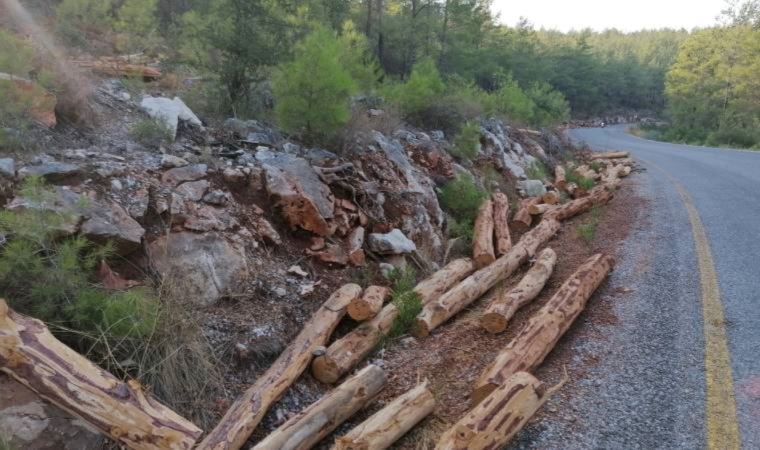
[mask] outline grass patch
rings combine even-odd
[[[590,210],[588,219],[576,227],[576,231],[578,236],[589,245],[594,241],[596,233],[601,217],[601,209],[597,206]]]
[[[597,173],[599,173],[602,171],[603,167],[601,163],[597,161],[592,161],[589,165],[590,169]]]
[[[137,122],[131,127],[130,132],[131,136],[139,143],[147,147],[158,147],[163,143],[171,140],[171,133],[168,127],[164,124],[152,118],[147,118]]]
[[[548,171],[545,165],[540,160],[534,160],[525,170],[526,174],[529,179],[539,180],[544,181],[548,178]]]
[[[405,269],[395,269],[391,274],[391,279],[393,282],[391,302],[398,307],[399,313],[390,330],[386,338],[391,339],[397,338],[407,333],[414,323],[416,317],[422,310],[422,303],[420,295],[412,291],[416,284],[416,272],[410,268]]]
[[[591,190],[595,186],[595,182],[593,179],[584,177],[579,175],[572,170],[568,170],[566,174],[566,181],[569,183],[574,183],[581,188],[585,190]]]

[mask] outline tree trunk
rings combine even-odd
[[[509,220],[509,204],[508,197],[502,193],[496,193],[492,195],[493,205],[494,235],[496,242],[496,254],[500,256],[505,254],[512,248],[512,244],[508,222]]]
[[[384,371],[376,365],[369,365],[279,427],[263,440],[254,446],[252,450],[305,450],[311,448],[375,397],[385,385],[387,380]]]
[[[383,307],[384,302],[390,293],[390,289],[383,286],[369,286],[364,292],[361,297],[357,297],[350,302],[347,308],[347,312],[350,317],[357,321],[364,321],[376,316]]]
[[[611,192],[606,189],[604,185],[600,185],[591,190],[586,197],[576,199],[556,207],[544,214],[544,220],[548,218],[558,220],[565,220],[588,210],[595,206],[607,203],[613,196]]]
[[[55,338],[41,321],[17,313],[9,308],[4,300],[0,299],[0,369],[47,400],[81,419],[109,437],[131,449],[191,449],[202,433],[201,429],[146,394],[137,381],[122,382]]]
[[[520,371],[533,371],[544,359],[582,311],[587,301],[613,268],[614,262],[612,257],[600,253],[590,258],[571,275],[554,295],[526,324],[519,333],[484,371],[475,384],[472,396],[473,404],[478,404],[511,376]]]
[[[524,233],[530,229],[533,219],[529,212],[529,208],[531,205],[540,204],[543,198],[539,197],[532,197],[521,201],[520,207],[514,216],[510,224],[510,228],[520,233]]]
[[[541,197],[544,204],[553,205],[558,204],[560,201],[560,197],[557,191],[549,191]]]
[[[555,177],[554,186],[559,190],[564,190],[567,183],[566,178],[566,174],[565,170],[562,166],[558,165],[555,168]]]
[[[494,229],[493,202],[487,199],[481,206],[474,225],[473,238],[473,258],[476,268],[481,268],[490,264],[495,260],[494,243]]]
[[[428,278],[417,284],[413,291],[419,295],[423,306],[433,300],[436,300],[453,286],[472,273],[475,269],[474,262],[469,258],[461,258],[451,262]]]
[[[550,248],[546,248],[540,254],[532,267],[515,287],[509,291],[505,289],[499,290],[493,300],[485,311],[481,319],[482,326],[491,333],[499,333],[505,330],[508,322],[517,310],[531,301],[539,295],[553,271],[557,258],[556,253]]]
[[[329,346],[324,354],[315,358],[312,364],[312,373],[316,379],[324,383],[333,384],[357,365],[371,352],[389,331],[398,314],[398,308],[393,304],[387,304],[380,313],[371,320],[361,324],[354,330]]]
[[[428,388],[427,380],[393,400],[393,401],[342,437],[337,439],[331,450],[383,450],[389,447],[418,423],[432,412],[435,406],[435,398]]]
[[[526,372],[518,372],[511,377],[443,434],[435,448],[437,450],[490,450],[503,448],[522,428],[542,405],[563,385],[561,384],[547,391],[541,382],[532,375]]]
[[[539,246],[550,239],[560,228],[559,222],[552,220],[543,220],[537,227],[525,234],[511,250],[492,264],[474,273],[442,296],[437,301],[433,301],[425,305],[422,311],[417,317],[412,332],[416,337],[423,337],[467,306],[479,298],[500,281],[511,275],[516,269],[534,255]]]
[[[530,205],[528,209],[530,214],[533,216],[545,214],[547,212],[555,208],[555,206],[543,203],[542,204]]]
[[[287,389],[301,374],[308,366],[316,347],[324,346],[337,325],[344,316],[349,303],[361,294],[361,287],[355,284],[347,284],[337,290],[315,313],[296,338],[264,374],[241,396],[233,404],[219,423],[199,445],[197,450],[220,450],[225,449],[236,450],[241,447],[262,419],[271,405],[280,398]]]
[[[597,153],[593,155],[589,158],[593,160],[604,159],[608,159],[629,158],[629,152],[623,151],[617,151],[615,152]]]

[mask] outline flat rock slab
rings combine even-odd
[[[178,286],[182,287],[188,298],[200,306],[207,306],[214,303],[226,294],[235,290],[248,275],[247,263],[244,250],[230,244],[219,234],[213,232],[200,234],[189,232],[180,232],[161,237],[148,245],[147,252],[153,266],[160,274]]]
[[[81,175],[81,170],[79,166],[71,164],[59,162],[49,162],[44,164],[22,167],[19,171],[19,177],[23,179],[29,176],[39,176],[49,182],[61,182]]]
[[[205,178],[207,173],[208,167],[206,164],[195,164],[182,167],[174,168],[167,171],[162,175],[162,182],[163,182],[172,186],[176,186],[184,182],[195,181]]]
[[[103,244],[110,242],[114,244],[118,253],[124,255],[131,253],[140,247],[145,231],[140,224],[131,217],[122,207],[115,203],[108,205],[96,205],[89,208],[88,217],[82,224],[80,230],[86,237],[96,243]]]
[[[398,229],[393,229],[392,231],[384,234],[378,233],[373,233],[369,235],[368,243],[369,247],[372,251],[382,255],[394,255],[410,253],[414,252],[417,249],[415,243],[405,236],[402,231]]]

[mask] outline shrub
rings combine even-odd
[[[410,268],[405,269],[394,269],[390,276],[393,283],[391,300],[393,304],[397,306],[399,313],[393,324],[387,336],[388,340],[404,335],[414,323],[416,316],[422,311],[422,303],[419,294],[413,292],[416,282],[416,272]]]
[[[491,104],[494,112],[501,114],[515,121],[525,123],[531,123],[534,118],[536,106],[534,102],[523,90],[516,81],[508,76],[502,83],[501,87],[496,91],[491,94]]]
[[[81,46],[87,44],[87,40],[83,34],[83,30],[103,30],[111,26],[113,5],[112,0],[64,0],[56,7],[56,12],[58,33],[64,37],[70,44]]]
[[[318,27],[296,46],[294,61],[281,65],[274,78],[275,112],[280,123],[288,132],[301,134],[308,140],[333,137],[350,118],[349,102],[350,96],[354,89],[354,83],[349,73],[341,64],[342,49],[339,41],[332,32],[324,28]]]
[[[549,85],[545,83],[535,83],[530,87],[526,93],[535,105],[534,113],[532,123],[538,126],[547,126],[568,120],[570,113],[569,103],[561,92],[555,90]]]
[[[465,159],[474,159],[478,154],[480,150],[480,125],[475,122],[468,122],[462,128],[459,133],[455,138],[450,153],[454,156]]]
[[[171,139],[171,133],[167,126],[163,122],[150,118],[146,118],[135,123],[130,129],[130,133],[135,140],[141,144],[148,147],[157,147],[162,143]]]
[[[545,181],[548,177],[548,172],[545,165],[540,160],[536,160],[531,163],[528,166],[525,170],[526,174],[529,179],[540,180]]]
[[[392,100],[399,105],[403,113],[409,118],[413,120],[421,120],[424,113],[443,93],[446,88],[434,60],[427,58],[414,65],[411,75],[406,83],[394,85],[390,89],[389,95]]]
[[[444,186],[441,190],[439,198],[442,207],[449,212],[451,216],[449,222],[449,233],[455,237],[461,237],[468,241],[472,239],[472,229],[480,206],[487,197],[487,193],[481,190],[475,183],[471,175],[467,174],[461,174]]]
[[[136,51],[151,47],[156,45],[158,24],[156,14],[158,4],[158,0],[125,0],[118,9],[116,16],[115,29],[123,33],[122,38],[121,50],[128,51]]]

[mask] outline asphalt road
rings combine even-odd
[[[648,208],[632,219],[638,224],[623,245],[621,261],[610,280],[610,285],[632,289],[632,297],[613,306],[620,321],[614,325],[595,325],[606,340],[578,344],[579,359],[592,354],[601,361],[582,382],[577,396],[572,400],[567,420],[529,427],[517,448],[671,449],[732,448],[760,449],[760,152],[755,152],[676,145],[649,141],[626,134],[623,125],[599,129],[571,129],[570,136],[598,150],[629,150],[645,171],[635,176],[637,193],[648,200]]]

